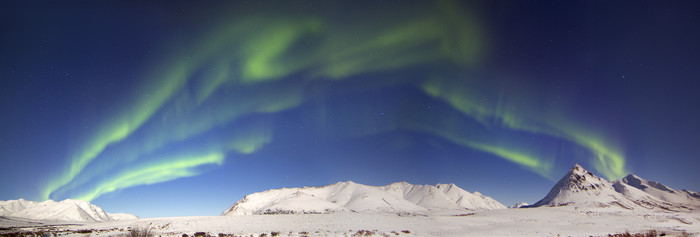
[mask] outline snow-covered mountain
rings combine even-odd
[[[381,213],[412,214],[443,213],[462,213],[469,210],[494,209],[506,208],[505,206],[491,198],[477,192],[473,193],[464,190],[453,184],[423,185],[415,185],[404,182],[395,183],[385,186],[369,186],[348,181],[320,187],[286,188],[269,190],[248,195],[231,206],[222,215],[290,214],[319,213],[346,212]]]
[[[700,206],[700,196],[693,192],[685,190],[680,191],[674,190],[660,183],[652,181],[648,181],[631,174],[622,179],[609,182],[595,175],[576,164],[550,191],[543,199],[528,207],[553,206],[599,207],[620,207],[626,209],[644,208],[649,209],[657,208],[674,211],[692,210]]]
[[[508,207],[509,208],[519,208],[529,206],[529,204],[525,202],[519,202],[513,205]]]
[[[646,180],[635,175],[631,174],[623,178],[613,182],[614,187],[624,187],[623,183],[630,186],[664,202],[684,206],[694,209],[700,207],[700,194],[686,190],[676,190],[669,187],[658,182]],[[625,187],[626,189],[630,188]]]
[[[615,191],[611,183],[601,178],[594,175],[579,165],[577,163],[563,178],[559,180],[546,196],[541,200],[532,205],[532,207],[547,206],[566,206],[571,205],[575,206],[598,207],[607,207],[613,205],[622,207],[628,209],[633,209],[634,203],[630,201],[627,197]]]
[[[106,213],[102,208],[84,201],[68,199],[58,202],[52,200],[48,200],[43,202],[28,201],[23,199],[16,200],[0,201],[0,216],[18,217],[22,218],[38,220],[76,221],[86,222],[107,221],[115,220],[134,219],[139,218],[133,215],[120,213],[114,214]]]

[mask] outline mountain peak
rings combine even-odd
[[[567,174],[561,179],[557,185],[561,184],[563,189],[583,190],[596,189],[603,185],[603,184],[607,182],[603,179],[594,175],[594,174],[588,171],[578,164],[575,164]]]
[[[572,168],[573,169],[580,169],[585,170],[582,166],[577,163],[576,162]]]
[[[578,204],[591,202],[598,206],[603,206],[613,202],[619,203],[622,196],[615,191],[611,184],[604,179],[596,176],[592,173],[588,171],[578,164],[575,164],[557,183],[543,199],[532,205],[533,207],[544,206],[560,206],[572,204]]]
[[[622,178],[621,180],[625,183],[627,183],[627,184],[640,189],[644,189],[648,186],[644,185],[648,182],[644,179],[637,176],[633,174],[628,174],[628,175]]]
[[[585,174],[590,173],[590,172],[577,163],[570,169],[570,171],[568,172],[572,173],[581,174]]]
[[[644,179],[634,174],[630,174],[632,173],[629,174],[623,178],[627,179],[635,179],[644,180]]]

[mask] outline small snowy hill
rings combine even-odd
[[[99,207],[84,201],[68,199],[58,202],[51,200],[40,202],[29,201],[22,199],[16,200],[0,201],[0,216],[18,217],[22,218],[38,220],[73,221],[89,222],[104,221],[130,219],[136,219],[136,216],[129,214],[110,214],[105,212]]]
[[[248,195],[231,206],[222,215],[296,214],[347,212],[411,214],[444,213],[459,213],[469,210],[492,209],[499,209],[506,208],[502,204],[477,192],[471,194],[453,184],[423,185],[415,185],[404,182],[395,183],[385,186],[372,186],[359,184],[350,181],[319,187],[287,188],[269,190]]]
[[[648,181],[631,174],[622,179],[609,182],[594,175],[577,164],[550,190],[550,192],[543,199],[528,207],[553,206],[598,207],[619,207],[631,210],[637,208],[641,208],[652,209],[657,208],[674,211],[692,210],[700,206],[700,197],[693,196],[694,192],[684,190],[680,191],[674,190],[660,183],[652,181]]]

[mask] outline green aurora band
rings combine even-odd
[[[323,99],[324,93],[313,93],[313,86],[322,81],[375,80],[366,82],[366,86],[342,92],[351,93],[405,84],[415,88],[427,96],[441,101],[488,128],[496,127],[565,139],[589,150],[594,168],[610,180],[626,175],[624,156],[607,141],[594,134],[583,133],[574,123],[558,123],[546,117],[504,110],[501,104],[486,103],[482,99],[485,95],[479,91],[479,80],[458,78],[440,79],[427,75],[421,80],[396,80],[366,79],[361,76],[435,64],[455,65],[464,68],[475,68],[487,43],[475,16],[455,10],[463,7],[454,2],[440,1],[420,12],[398,12],[390,21],[374,24],[348,24],[341,19],[319,16],[296,16],[244,17],[229,19],[195,42],[192,55],[169,57],[144,80],[145,94],[124,103],[124,107],[104,123],[70,159],[65,171],[50,180],[41,191],[42,198],[70,194],[71,198],[91,201],[103,194],[139,185],[148,185],[200,174],[205,166],[222,165],[230,151],[241,155],[252,154],[273,141],[272,121],[261,121],[253,125],[247,124],[230,135],[207,140],[205,148],[183,151],[187,156],[158,155],[164,150],[190,139],[202,138],[209,131],[236,123],[250,115],[272,115]],[[363,136],[396,129],[424,132],[461,146],[507,160],[550,179],[555,157],[456,132],[448,125],[459,126],[460,121],[447,122],[442,126],[416,121],[385,126],[368,126]]]
[[[456,82],[445,80],[434,80],[426,82],[423,86],[423,90],[429,95],[443,100],[454,107],[454,108],[475,119],[486,126],[498,126],[506,128],[551,136],[561,138],[575,143],[589,150],[594,156],[593,162],[594,168],[607,178],[612,180],[625,176],[628,172],[625,168],[625,160],[622,154],[609,146],[612,142],[597,138],[593,135],[586,134],[582,129],[578,129],[574,126],[563,123],[556,123],[555,120],[542,118],[525,118],[520,115],[499,109],[499,106],[489,105],[482,101],[478,102],[477,98],[474,96],[474,90],[467,87],[462,87]],[[532,162],[523,163],[518,161],[513,161],[527,167],[526,163],[532,164]],[[475,149],[482,150],[475,147],[471,147]],[[539,123],[532,122],[537,120]],[[523,158],[518,160],[525,161]]]
[[[151,184],[163,182],[183,177],[188,177],[197,175],[201,173],[193,168],[203,165],[212,164],[221,165],[224,160],[224,154],[213,153],[208,155],[200,156],[169,158],[159,163],[147,164],[132,170],[126,170],[108,178],[97,187],[93,189],[89,192],[76,197],[76,199],[83,200],[92,200],[100,195],[121,189],[134,186]]]

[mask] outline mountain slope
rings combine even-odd
[[[80,221],[84,222],[111,221],[117,219],[134,219],[138,217],[130,214],[113,214],[105,213],[102,208],[84,201],[68,199],[58,202],[51,200],[40,202],[29,201],[22,199],[16,200],[0,201],[0,216],[7,216],[38,220]]]
[[[476,192],[472,194],[452,184],[424,185],[415,185],[404,182],[395,183],[385,186],[372,186],[359,184],[350,181],[319,187],[287,188],[269,190],[248,195],[231,206],[222,215],[284,214],[347,212],[381,213],[414,214],[462,212],[467,210],[494,209],[506,208],[504,206],[491,198]]]

